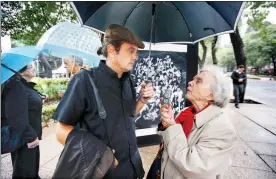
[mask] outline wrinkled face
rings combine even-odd
[[[30,64],[26,67],[28,68],[23,72],[22,71],[22,75],[28,78],[32,78],[36,76],[36,71],[34,67],[33,68],[32,64]]]
[[[208,102],[209,100],[213,100],[213,96],[211,88],[211,85],[213,81],[212,76],[206,72],[202,72],[195,76],[193,80],[189,82],[187,90],[186,97],[189,101],[194,102]]]
[[[137,55],[138,47],[135,45],[130,43],[124,42],[121,46],[119,51],[118,53],[112,45],[111,44],[108,48],[108,53],[111,58],[110,58],[117,67],[118,68],[123,72],[128,72],[132,70],[135,62],[138,58]]]
[[[64,62],[65,67],[67,71],[67,73],[71,73],[75,65],[74,62],[68,59],[65,59]]]

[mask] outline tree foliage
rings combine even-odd
[[[268,38],[263,38],[261,30],[248,33],[245,38],[245,50],[248,61],[248,64],[254,67],[260,68],[271,63],[272,63],[272,59],[276,58],[276,25],[270,25],[266,27],[266,37]]]
[[[27,45],[32,45],[36,44],[39,39],[48,29],[57,24],[64,21],[76,21],[76,16],[69,3],[70,2],[36,1],[16,1],[1,1],[1,15],[2,13],[1,22],[1,36],[10,35],[13,40],[18,40],[22,42]]]
[[[228,71],[232,71],[234,69],[236,65],[234,53],[232,48],[225,48],[223,49],[218,49],[217,54],[218,61],[218,65],[223,67],[227,68]]]
[[[267,29],[266,27],[271,24],[265,20],[269,12],[269,9],[272,8],[276,8],[276,2],[274,1],[270,1],[264,2],[266,1],[260,2],[261,1],[255,2],[251,1],[253,2],[248,2],[250,10],[250,11],[247,23],[256,31],[259,31],[259,35],[266,40],[268,39],[267,34]]]

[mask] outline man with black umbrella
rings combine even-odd
[[[106,119],[102,121],[96,103],[96,99],[91,86],[88,76],[91,71],[82,70],[78,73],[74,75],[69,84],[67,90],[58,106],[57,111],[53,118],[59,121],[56,132],[57,140],[63,145],[74,137],[72,131],[74,130],[74,126],[82,120],[87,126],[87,131],[100,140],[114,152],[114,158],[113,169],[109,170],[105,178],[143,178],[144,172],[141,159],[136,142],[135,127],[134,121],[136,116],[147,102],[151,99],[154,94],[153,88],[151,83],[143,83],[140,97],[136,101],[136,93],[130,77],[130,71],[133,69],[134,63],[137,59],[137,52],[138,48],[144,48],[143,42],[128,29],[120,25],[112,24],[107,29],[102,43],[102,47],[98,50],[98,54],[106,57],[106,61],[101,61],[98,68],[93,69],[93,78],[96,82],[99,92],[99,96],[106,111]],[[87,171],[78,171],[81,178],[86,175]],[[87,146],[82,149],[86,152],[92,149]],[[92,159],[87,158],[85,164]],[[75,166],[74,170],[78,170],[79,166]]]

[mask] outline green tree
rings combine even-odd
[[[236,64],[235,59],[234,53],[232,48],[225,48],[223,49],[218,49],[217,53],[218,61],[218,65],[222,67],[224,67],[228,70],[226,71],[233,71],[234,69]]]
[[[1,1],[1,15],[2,13],[1,22],[1,26],[2,30],[1,32],[1,36],[10,35],[13,40],[18,40],[22,42],[26,45],[35,45],[39,39],[48,29],[57,24],[64,21],[72,21],[76,22],[76,16],[69,3],[70,2],[61,2],[39,1],[31,1],[17,2]]]
[[[262,48],[262,51],[267,53],[263,53],[262,55],[258,60],[258,64],[255,65],[261,65],[263,61],[267,61],[270,58],[274,65],[274,69],[276,69],[276,55],[273,54],[273,51],[275,51],[275,48],[271,50],[270,48],[274,46],[276,39],[272,37],[273,27],[268,23],[265,20],[268,14],[269,10],[269,8],[276,8],[276,2],[274,1],[266,2],[249,2],[251,13],[249,14],[248,23],[255,31],[258,31],[258,36],[262,39],[262,43],[266,44],[266,46]],[[276,76],[276,70],[274,70],[274,76]],[[265,57],[268,56],[270,57]]]
[[[266,38],[263,38],[262,30],[251,32],[245,37],[245,47],[246,55],[248,60],[248,64],[252,66],[257,68],[261,68],[268,64],[272,63],[272,59],[276,59],[276,25],[270,25],[266,27]]]

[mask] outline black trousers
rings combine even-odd
[[[244,84],[234,84],[234,91],[235,103],[237,106],[240,102],[243,95],[244,89]]]
[[[24,146],[13,152],[11,154],[12,163],[13,167],[13,171],[12,178],[14,179],[21,178],[40,179],[39,174],[39,169],[40,155],[39,146],[36,147],[31,149],[28,148],[27,145],[24,145]]]

